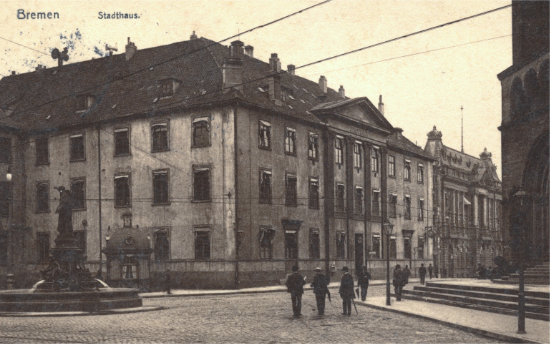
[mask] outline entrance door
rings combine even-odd
[[[363,265],[364,248],[363,239],[363,234],[355,234],[355,267],[356,273],[359,272]]]

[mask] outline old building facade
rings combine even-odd
[[[502,122],[500,127],[502,138],[502,147],[504,216],[508,245],[507,257],[517,262],[521,235],[525,241],[525,257],[528,264],[533,265],[549,260],[549,186],[548,182],[549,166],[549,27],[548,19],[549,3],[545,1],[526,2],[522,1],[512,1],[513,54],[513,65],[498,75],[502,89]],[[513,229],[511,218],[519,214],[521,218],[517,222],[524,225]]]
[[[471,277],[475,275],[478,265],[488,268],[495,265],[494,258],[503,254],[504,247],[502,225],[502,210],[501,206],[502,198],[500,181],[496,172],[496,166],[492,163],[491,154],[486,149],[477,158],[444,145],[442,141],[442,133],[434,126],[433,130],[429,132],[425,150],[437,160],[434,166],[433,206],[432,210],[433,226],[429,232],[434,241],[434,264],[442,277]]]
[[[323,76],[316,83],[296,76],[292,64],[284,72],[276,53],[267,64],[253,57],[253,48],[235,40],[229,48],[192,35],[191,40],[141,51],[129,40],[124,54],[6,77],[0,83],[2,138],[11,155],[0,162],[2,172],[10,171],[14,178],[1,185],[12,190],[12,196],[2,198],[10,210],[4,217],[0,251],[12,246],[0,268],[2,277],[14,272],[17,285],[24,286],[37,280],[56,238],[58,186],[69,188],[74,196],[73,227],[80,244],[86,251],[88,269],[118,275],[109,282],[113,283],[120,279],[139,280],[140,276],[148,276],[147,288],[153,288],[169,268],[174,285],[182,287],[238,287],[279,283],[296,263],[308,274],[319,265],[336,278],[344,264],[355,270],[364,265],[382,277],[385,239],[381,224],[390,220],[395,226],[390,259],[417,266],[431,260],[431,247],[423,229],[430,225],[432,159],[398,132],[367,98],[346,98],[343,87],[337,92],[329,88]],[[114,239],[127,245],[123,252],[129,252],[138,237],[141,259],[105,260],[105,251],[112,256]],[[390,194],[399,198],[393,219],[386,215]],[[408,168],[408,179],[401,175]],[[394,174],[388,179],[390,165]],[[149,252],[143,239],[149,240]]]

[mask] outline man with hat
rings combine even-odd
[[[343,315],[351,315],[351,307],[352,299],[355,298],[354,291],[354,282],[353,278],[349,272],[348,266],[345,266],[341,269],[344,273],[341,280],[340,286],[339,293],[342,298],[343,302]]]
[[[329,281],[321,272],[321,268],[316,266],[315,270],[316,274],[311,285],[316,298],[317,307],[318,315],[324,315],[325,303],[325,298],[328,293],[330,300],[330,293],[328,289],[328,285]]]
[[[305,283],[304,277],[298,273],[298,266],[294,265],[292,268],[293,273],[288,276],[286,282],[287,290],[291,295],[292,304],[293,312],[294,317],[298,317],[301,316],[301,302],[303,291],[303,287]]]

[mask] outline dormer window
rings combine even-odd
[[[172,78],[170,78],[166,79],[160,80],[160,96],[161,98],[165,98],[173,96],[176,90],[180,83],[181,82],[177,80]]]
[[[77,112],[81,112],[90,109],[95,102],[95,96],[91,95],[79,95],[77,98]]]

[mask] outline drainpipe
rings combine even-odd
[[[97,150],[98,172],[98,211],[99,243],[99,264],[98,277],[103,280],[102,271],[103,260],[102,257],[102,199],[101,186],[102,188],[101,179],[101,137],[100,133],[101,131],[101,127],[99,123],[97,126]]]
[[[239,263],[239,245],[238,241],[239,237],[238,232],[239,227],[238,220],[237,211],[238,201],[237,203],[238,195],[238,153],[237,130],[237,106],[234,106],[233,111],[234,133],[233,132],[234,150],[234,173],[235,179],[234,183],[235,187],[234,204],[235,202],[234,215],[235,255],[235,278],[234,276],[235,289],[239,289],[240,284]]]

